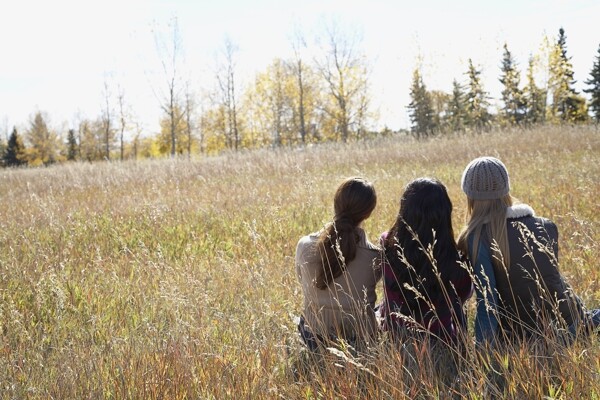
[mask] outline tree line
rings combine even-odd
[[[411,100],[408,108],[411,124],[411,132],[418,137],[426,137],[440,132],[483,131],[492,127],[525,126],[547,123],[551,124],[600,122],[600,46],[589,77],[585,82],[587,88],[583,91],[591,95],[590,103],[574,87],[575,81],[571,58],[567,54],[566,35],[564,29],[560,27],[557,41],[547,44],[547,81],[545,86],[538,85],[535,78],[540,59],[531,55],[527,66],[524,85],[521,85],[521,77],[516,61],[507,44],[504,43],[499,80],[502,85],[501,98],[502,105],[496,114],[490,111],[491,98],[482,85],[481,78],[482,71],[469,58],[465,85],[454,79],[452,93],[427,90],[419,66],[414,70],[410,93]]]
[[[263,71],[258,73],[251,84],[241,91],[237,74],[237,46],[230,40],[225,40],[215,71],[214,88],[206,92],[203,103],[194,93],[181,71],[181,40],[176,20],[172,20],[169,36],[156,36],[157,52],[161,61],[163,84],[152,88],[161,110],[160,131],[154,135],[145,135],[128,108],[126,93],[119,84],[114,91],[105,79],[101,114],[95,119],[83,118],[63,135],[48,126],[48,115],[37,111],[22,134],[15,126],[6,143],[0,140],[1,161],[3,166],[36,166],[74,160],[88,161],[202,154],[216,154],[222,151],[247,148],[293,146],[326,141],[349,141],[390,133],[388,129],[378,133],[368,128],[376,117],[371,109],[369,89],[369,63],[359,46],[360,40],[334,24],[327,26],[316,51],[308,56],[306,40],[298,33],[292,41],[293,55],[290,59],[276,59]],[[540,57],[529,58],[523,86],[516,60],[505,43],[500,67],[501,97],[502,107],[494,113],[490,110],[492,99],[481,82],[481,72],[469,58],[465,84],[454,79],[451,93],[427,90],[419,66],[414,70],[408,107],[412,134],[420,138],[450,132],[483,131],[495,126],[528,126],[545,123],[577,123],[600,122],[600,46],[584,90],[591,98],[590,102],[574,89],[574,72],[567,50],[565,31],[561,28],[557,40],[546,45],[547,81],[544,86],[537,83],[536,76],[540,71]]]

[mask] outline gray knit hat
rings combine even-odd
[[[505,166],[499,159],[492,157],[481,157],[475,159],[468,164],[463,173],[461,181],[462,189],[468,197],[474,200],[488,200],[501,198],[508,194],[510,189],[510,184],[508,172]]]

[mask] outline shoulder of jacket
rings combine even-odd
[[[535,212],[529,205],[525,204],[516,204],[507,208],[506,215],[506,219],[516,219],[528,217],[535,217]]]
[[[558,235],[558,228],[555,223],[551,220],[547,218],[540,217],[536,217],[536,223],[544,230],[550,233],[551,235],[556,236]]]
[[[318,233],[311,233],[300,238],[297,244],[296,249],[296,257],[303,255],[309,251],[315,251],[317,247],[316,247],[318,240]]]

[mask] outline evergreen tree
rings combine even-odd
[[[9,139],[6,150],[3,156],[3,162],[6,167],[14,167],[22,165],[26,163],[25,147],[21,138],[17,132],[16,127],[13,127],[13,130]]]
[[[3,165],[4,156],[7,148],[7,146],[0,138],[0,165]]]
[[[448,109],[447,122],[448,127],[454,132],[463,131],[464,129],[466,112],[465,105],[465,95],[463,87],[455,80],[453,80],[453,89],[451,97],[449,101]]]
[[[75,131],[71,128],[68,132],[67,143],[67,160],[72,161],[76,160],[78,147],[75,135]]]
[[[445,92],[437,90],[428,91],[428,92],[432,102],[433,113],[433,122],[435,131],[440,132],[445,131],[446,127],[446,123],[448,115],[448,109],[451,95]]]
[[[590,73],[591,77],[585,81],[586,85],[591,87],[583,91],[591,95],[590,108],[594,115],[594,119],[596,123],[600,123],[600,45],[599,45],[597,57]]]
[[[502,110],[502,118],[504,122],[510,125],[520,124],[523,120],[525,116],[525,106],[522,92],[519,88],[520,82],[520,74],[516,68],[516,63],[512,55],[508,49],[506,42],[504,45],[504,53],[501,68],[502,74],[498,80],[505,86],[501,93],[504,106]]]
[[[570,59],[567,55],[566,36],[563,28],[560,28],[557,42],[550,54],[549,67],[549,88],[551,92],[552,102],[550,109],[550,116],[553,122],[572,122],[583,121],[587,119],[587,110],[585,101],[573,87],[575,83],[573,68]]]
[[[410,93],[411,101],[408,106],[409,114],[412,125],[411,130],[418,138],[432,134],[435,127],[434,120],[434,113],[431,96],[428,93],[418,69],[415,69],[413,75],[413,81]]]
[[[536,85],[534,74],[535,61],[533,57],[530,57],[527,72],[527,82],[524,88],[523,93],[525,108],[525,122],[528,124],[536,124],[545,122],[546,99],[546,91]]]
[[[481,70],[477,70],[474,66],[471,59],[468,60],[468,64],[469,62],[467,75],[469,80],[468,87],[468,91],[466,95],[466,125],[474,129],[479,132],[487,128],[491,120],[491,116],[488,110],[489,103],[488,99],[489,99],[487,92],[484,91],[480,76],[481,74]]]

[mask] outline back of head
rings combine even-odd
[[[399,216],[421,239],[426,240],[430,238],[433,230],[437,232],[446,232],[453,236],[451,222],[452,204],[449,198],[446,188],[442,183],[435,179],[427,178],[418,178],[409,183],[405,188],[403,195],[400,202],[400,209]]]
[[[335,215],[333,221],[323,231],[319,239],[319,248],[323,269],[316,279],[315,285],[320,289],[325,289],[334,279],[342,274],[348,263],[356,257],[357,241],[356,229],[359,224],[370,216],[377,203],[377,197],[373,184],[362,178],[352,177],[344,180],[337,189],[334,198],[334,209]]]
[[[510,184],[508,172],[504,164],[499,159],[492,157],[486,156],[474,159],[468,164],[463,173],[461,181],[461,185],[463,190],[469,199],[476,200],[488,200],[499,199],[507,195],[510,190]]]
[[[376,206],[376,193],[373,184],[362,178],[352,177],[344,180],[337,189],[334,199],[334,208],[335,214],[334,221],[346,220],[355,227],[368,217]]]
[[[497,158],[485,156],[472,160],[464,170],[461,181],[461,186],[468,199],[467,225],[459,237],[459,247],[466,252],[468,247],[467,242],[469,235],[474,234],[474,246],[471,252],[471,260],[475,261],[480,238],[482,233],[486,233],[490,242],[495,241],[502,254],[494,257],[495,264],[503,260],[508,267],[510,259],[506,231],[506,209],[513,203],[510,194],[510,180],[506,166]],[[482,232],[482,227],[486,227],[486,231]]]
[[[385,244],[386,256],[399,282],[410,282],[416,279],[422,282],[421,287],[431,296],[440,293],[439,287],[443,282],[447,282],[455,270],[458,254],[451,221],[452,205],[445,186],[436,179],[426,178],[418,178],[407,185],[401,198],[399,214],[395,223],[389,232]],[[433,246],[433,261],[426,252],[429,246]],[[441,274],[442,282],[436,277],[436,269]],[[398,254],[402,251],[402,257]]]

